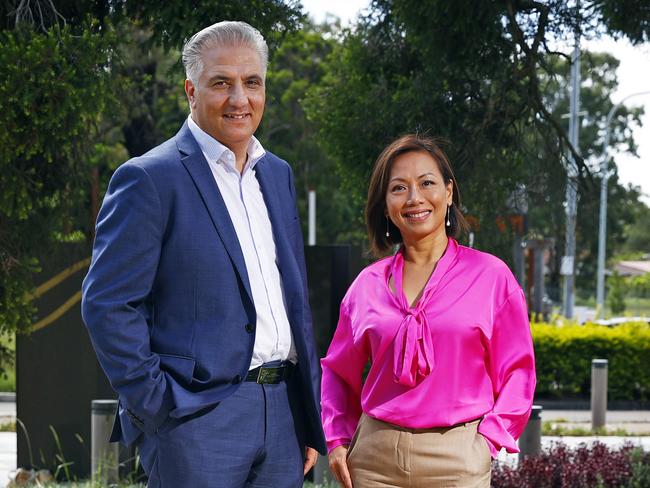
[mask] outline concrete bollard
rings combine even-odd
[[[92,400],[91,405],[91,473],[94,481],[98,481],[104,484],[117,483],[119,477],[118,473],[119,463],[119,443],[109,443],[110,434],[112,430],[115,414],[118,404],[117,400]]]
[[[608,378],[608,359],[593,359],[591,371],[591,404],[592,430],[605,426],[606,421]]]
[[[541,443],[542,421],[542,406],[533,404],[530,417],[525,429],[519,440],[519,447],[520,451],[519,456],[519,461],[528,456],[536,456],[541,454]]]

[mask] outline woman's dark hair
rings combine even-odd
[[[370,180],[365,215],[368,236],[372,253],[377,257],[382,257],[389,253],[394,245],[402,242],[402,237],[400,231],[393,223],[386,219],[386,196],[391,168],[398,156],[411,152],[427,152],[437,164],[446,184],[452,181],[452,204],[450,210],[450,226],[445,228],[448,236],[456,238],[464,231],[468,231],[469,227],[460,209],[460,192],[450,162],[440,146],[440,142],[433,138],[415,134],[408,134],[399,138],[387,146],[377,158]],[[390,231],[390,237],[386,236],[387,224]]]

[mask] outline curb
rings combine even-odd
[[[0,392],[0,402],[14,402],[14,404],[16,400],[16,396],[15,392]]]

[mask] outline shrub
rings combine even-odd
[[[548,399],[563,398],[589,398],[591,383],[591,360],[595,358],[609,359],[608,390],[608,399],[613,400],[630,400],[645,401],[650,400],[650,325],[641,323],[620,325],[616,327],[599,326],[594,324],[578,325],[555,325],[538,323],[533,325],[532,329],[536,358],[537,382],[536,397]]]
[[[615,273],[608,279],[608,284],[609,292],[607,298],[612,314],[616,315],[620,315],[624,313],[626,308],[625,297],[628,287],[624,278],[617,273]]]
[[[516,468],[501,464],[495,464],[492,475],[492,488],[519,488],[524,487],[547,488],[600,488],[636,486],[648,486],[646,485],[633,485],[635,473],[634,469],[641,470],[637,467],[644,460],[647,464],[648,458],[643,458],[641,462],[632,460],[632,453],[636,451],[630,444],[614,450],[598,442],[589,447],[584,444],[573,450],[562,444],[557,444],[539,456],[525,458]]]

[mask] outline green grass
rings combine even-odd
[[[624,300],[626,307],[625,313],[616,315],[629,316],[650,316],[650,298],[644,297],[634,297],[626,296]],[[592,308],[596,308],[596,301],[594,296],[589,296],[588,298],[576,296],[576,305],[583,306],[587,306]],[[606,303],[605,312],[605,317],[610,319],[613,315],[608,305]]]
[[[608,436],[631,437],[648,435],[648,433],[631,433],[622,428],[612,429],[607,429],[603,427],[592,430],[587,428],[579,427],[570,427],[562,425],[563,421],[562,419],[551,421],[544,421],[542,424],[542,435],[547,436],[574,436],[578,437],[591,436]]]

